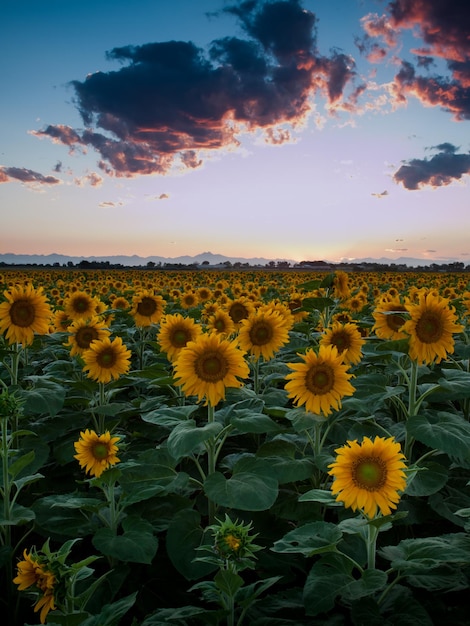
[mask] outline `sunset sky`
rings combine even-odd
[[[470,2],[466,0],[244,0],[80,0],[3,0],[0,27],[2,82],[0,101],[0,253],[89,256],[127,255],[175,257],[208,251],[232,257],[300,260],[415,257],[423,260],[470,262]]]

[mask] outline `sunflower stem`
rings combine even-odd
[[[106,403],[105,383],[99,381],[99,407],[105,407]],[[99,417],[98,430],[99,434],[103,434],[105,431],[105,414],[99,411]]]
[[[367,569],[375,569],[376,553],[376,545],[378,533],[378,528],[369,522],[368,527],[366,542],[367,550]]]
[[[207,465],[207,477],[211,476],[215,472],[216,466],[216,459],[217,459],[215,447],[215,438],[211,437],[207,442],[207,454],[208,458]],[[209,497],[208,502],[208,510],[209,524],[215,524],[216,504]],[[214,423],[215,418],[215,408],[208,402],[208,424]]]

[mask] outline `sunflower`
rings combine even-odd
[[[58,310],[53,313],[51,321],[52,327],[51,332],[63,332],[67,331],[68,326],[72,323],[65,311],[61,310]]]
[[[249,374],[249,368],[244,358],[244,352],[239,348],[236,340],[230,341],[222,338],[216,333],[202,335],[195,341],[191,341],[181,351],[175,363],[175,383],[181,387],[186,396],[196,395],[199,401],[205,400],[205,405],[216,406],[220,400],[225,399],[225,391],[227,387],[240,388],[242,384],[239,379],[247,378]]]
[[[122,296],[116,296],[112,301],[112,307],[113,309],[122,310],[126,310],[130,308],[130,304],[126,298]]]
[[[403,339],[408,336],[401,330],[406,320],[406,315],[407,310],[404,304],[403,305],[398,297],[391,300],[382,300],[372,313],[376,324],[371,328],[380,339],[396,340]],[[401,315],[403,311],[405,315]]]
[[[207,323],[207,327],[210,332],[216,333],[221,335],[227,337],[233,334],[236,330],[235,325],[227,311],[219,309],[208,319]]]
[[[400,445],[392,437],[386,438],[376,436],[373,442],[369,437],[365,437],[360,445],[354,440],[335,450],[337,456],[336,461],[329,465],[331,469],[328,473],[334,477],[331,489],[337,500],[343,502],[345,506],[355,511],[360,508],[370,520],[375,517],[378,510],[384,515],[388,515],[395,509],[400,498],[399,492],[405,491],[406,483],[404,456],[401,452]]]
[[[320,340],[320,345],[332,345],[336,347],[344,362],[348,364],[355,364],[359,363],[362,357],[362,353],[361,349],[365,341],[362,337],[357,325],[353,323],[342,324],[338,322],[334,322],[329,329],[328,327]]]
[[[71,347],[70,356],[74,356],[78,354],[83,354],[84,351],[89,349],[92,341],[97,340],[102,340],[110,335],[110,331],[106,328],[106,324],[97,317],[96,316],[88,319],[83,318],[75,320],[68,328],[70,335],[66,344],[64,344]]]
[[[132,300],[132,308],[130,312],[134,319],[136,326],[141,327],[147,327],[155,323],[158,323],[163,316],[166,302],[162,297],[148,290],[144,290],[136,294]]]
[[[347,272],[342,271],[335,272],[333,281],[334,293],[335,296],[340,299],[344,299],[348,298],[350,294],[349,283],[349,278]]]
[[[238,336],[238,342],[242,349],[253,356],[257,360],[262,356],[266,361],[271,359],[280,348],[289,341],[288,328],[284,318],[278,313],[268,309],[259,309],[247,318],[241,321],[241,325]]]
[[[79,289],[73,293],[64,300],[64,310],[67,316],[72,320],[83,318],[91,318],[96,314],[98,303],[98,299],[93,297],[88,293]]]
[[[294,371],[286,376],[287,383],[285,387],[288,393],[288,397],[293,399],[297,406],[304,405],[307,411],[318,415],[322,413],[325,417],[331,414],[332,409],[341,409],[341,399],[345,396],[351,396],[355,389],[348,380],[353,376],[347,372],[348,366],[343,363],[342,357],[338,352],[336,347],[331,345],[321,345],[317,354],[313,349],[309,349],[304,355],[299,354],[304,362],[300,363],[288,363],[287,366]]]
[[[25,549],[23,553],[24,560],[17,562],[17,576],[13,579],[13,583],[18,585],[18,590],[21,591],[34,586],[41,594],[34,607],[35,612],[40,611],[40,620],[41,624],[45,623],[47,615],[50,610],[55,610],[55,605],[54,588],[56,581],[54,573],[48,570],[44,565]]]
[[[464,327],[456,323],[457,317],[454,307],[450,306],[448,300],[430,292],[421,292],[417,304],[408,301],[405,305],[411,317],[403,326],[402,330],[410,335],[409,356],[419,363],[429,364],[433,362],[439,363],[442,359],[446,359],[448,354],[454,352],[454,344],[453,333],[461,333]]]
[[[0,303],[0,333],[6,332],[6,338],[10,345],[16,343],[26,346],[32,344],[35,333],[42,335],[48,334],[50,321],[52,313],[46,297],[41,286],[36,289],[29,284],[24,286],[17,286],[3,292],[7,301]]]
[[[103,339],[92,341],[88,350],[83,351],[82,357],[85,363],[84,371],[87,372],[88,377],[103,383],[107,383],[112,379],[117,379],[121,375],[128,372],[130,365],[130,360],[131,352],[123,343],[121,338],[116,336],[112,342],[108,336]]]
[[[252,301],[245,297],[242,296],[238,298],[229,302],[225,307],[234,324],[238,327],[243,319],[246,319],[254,310],[254,306]]]
[[[199,302],[197,295],[194,291],[187,291],[189,292],[182,293],[180,297],[180,303],[182,308],[187,309],[193,308],[198,306]]]
[[[166,353],[169,360],[174,362],[182,348],[186,346],[189,341],[195,341],[202,332],[202,327],[191,318],[186,318],[178,313],[176,314],[169,314],[164,317],[161,322],[160,329],[157,335],[157,340],[159,343],[162,351]]]
[[[115,444],[119,441],[120,437],[116,436],[112,437],[109,431],[105,431],[103,434],[99,435],[93,430],[86,429],[84,432],[80,432],[80,439],[73,444],[77,453],[74,458],[78,460],[81,468],[84,468],[87,473],[99,478],[103,472],[111,466],[121,461],[116,455],[119,447]]]

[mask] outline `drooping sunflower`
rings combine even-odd
[[[304,355],[298,354],[304,362],[298,363],[287,363],[288,367],[294,371],[286,376],[287,383],[285,387],[288,393],[288,397],[293,399],[297,406],[305,405],[307,411],[318,415],[329,416],[333,409],[337,410],[341,408],[341,401],[344,396],[350,396],[354,393],[355,389],[349,381],[352,376],[348,371],[348,366],[343,363],[342,357],[338,352],[336,347],[331,345],[327,346],[319,346],[318,355],[313,349],[309,349]]]
[[[454,353],[454,341],[453,334],[462,332],[464,327],[457,323],[457,317],[454,307],[450,305],[448,300],[430,292],[421,292],[417,304],[407,301],[405,305],[411,317],[403,326],[402,330],[410,335],[409,354],[411,358],[419,363],[429,364],[433,362],[439,363],[442,359],[446,359],[448,354]]]
[[[203,334],[195,341],[191,341],[181,351],[175,363],[174,373],[176,384],[180,386],[184,394],[188,396],[197,396],[198,400],[215,407],[224,398],[227,387],[238,388],[243,384],[239,379],[247,378],[249,374],[249,367],[245,360],[245,354],[239,347],[236,340],[231,341],[221,338],[219,334],[212,333],[210,334]]]
[[[74,320],[84,318],[91,318],[96,314],[99,303],[98,299],[92,296],[84,290],[78,290],[65,298],[64,303],[64,310],[69,319]]]
[[[349,281],[349,277],[347,273],[343,271],[336,271],[334,275],[333,283],[334,291],[334,295],[338,298],[342,300],[348,298],[350,294]]]
[[[25,549],[23,553],[23,560],[17,563],[17,576],[13,579],[13,583],[18,585],[18,590],[21,591],[33,587],[39,591],[40,595],[34,607],[35,612],[40,611],[40,622],[44,625],[48,612],[56,609],[54,591],[56,580],[54,573],[46,568],[38,559],[34,558],[34,554],[29,552]]]
[[[195,341],[202,332],[202,327],[191,318],[182,316],[180,313],[175,314],[168,314],[162,318],[160,328],[157,336],[157,340],[160,345],[162,351],[166,353],[169,360],[174,362],[182,348],[186,346],[189,341]]]
[[[83,370],[87,372],[87,376],[99,382],[107,383],[128,372],[130,365],[131,352],[123,343],[121,337],[115,337],[112,341],[108,336],[103,339],[91,341],[89,348],[83,352],[82,357],[85,363]]]
[[[52,313],[42,287],[34,288],[31,283],[24,286],[17,286],[3,292],[7,301],[0,303],[0,334],[7,332],[5,336],[10,345],[16,343],[27,346],[33,343],[35,333],[42,335],[48,334],[51,317]]]
[[[391,300],[383,300],[378,304],[373,312],[375,323],[372,329],[379,338],[390,340],[397,340],[406,338],[408,335],[401,330],[406,320],[406,315],[407,310],[405,306],[398,297]],[[401,315],[403,311],[405,315]]]
[[[238,335],[239,344],[243,350],[250,354],[257,360],[262,356],[265,361],[270,360],[279,349],[289,341],[288,327],[285,319],[278,313],[268,309],[258,309],[247,318],[242,320]]]
[[[112,437],[110,432],[106,431],[99,435],[93,430],[86,429],[84,432],[80,432],[80,439],[73,444],[77,453],[74,458],[78,460],[80,467],[93,476],[100,477],[103,472],[111,466],[121,462],[117,455],[119,449],[117,443],[120,439],[119,435]]]
[[[365,436],[361,444],[354,440],[335,450],[337,456],[335,462],[329,465],[330,469],[329,474],[334,477],[331,489],[338,502],[343,502],[345,506],[355,511],[360,508],[368,518],[372,519],[377,515],[378,509],[384,515],[388,515],[396,508],[400,498],[400,493],[406,488],[406,481],[404,456],[401,452],[400,444],[391,437],[385,438],[376,436],[374,441]]]
[[[109,336],[110,332],[105,323],[96,316],[88,319],[81,318],[74,321],[67,329],[70,335],[65,345],[71,347],[70,356],[81,355],[84,351],[89,349],[92,341],[97,340],[101,340]]]
[[[338,322],[334,322],[330,327],[326,329],[320,340],[320,345],[332,345],[336,347],[344,362],[348,364],[355,364],[359,363],[362,357],[362,347],[365,342],[356,324],[352,323],[342,324]]]
[[[164,313],[166,302],[160,295],[156,295],[152,292],[148,290],[144,290],[134,295],[132,302],[132,308],[130,313],[134,319],[136,326],[141,327],[147,327],[159,322]]]

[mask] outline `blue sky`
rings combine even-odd
[[[412,257],[427,260],[459,260],[470,264],[469,230],[470,116],[470,3],[453,0],[406,0],[388,2],[359,0],[288,0],[243,2],[218,0],[83,0],[79,4],[57,0],[4,0],[0,28],[0,51],[3,61],[0,127],[0,203],[2,214],[0,253],[88,256],[127,255],[176,257],[209,251],[229,256],[299,260]]]

